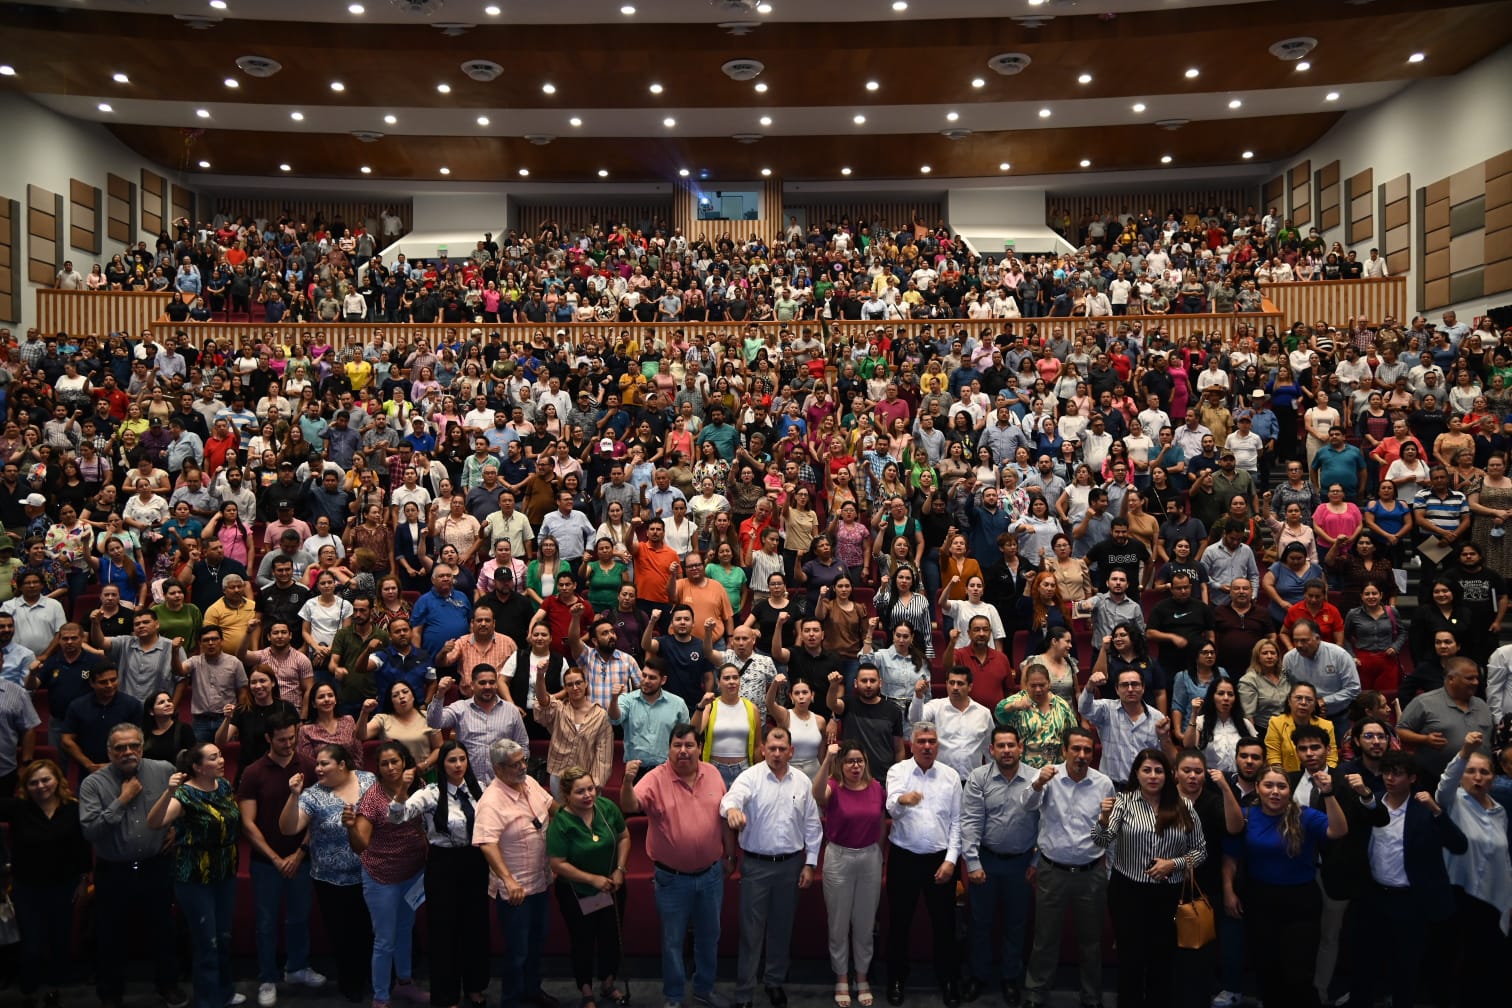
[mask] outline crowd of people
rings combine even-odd
[[[847,289],[918,291],[920,268],[997,301],[1015,263],[976,261],[937,228],[833,227],[792,257],[647,239],[627,228],[480,245],[469,265],[426,264],[450,298],[468,289],[467,268],[516,263],[526,298],[591,300],[610,274],[699,282],[732,297],[821,274],[812,310],[726,336],[679,309],[680,326],[539,330],[512,342],[496,329],[375,330],[368,341],[329,346],[319,329],[268,328],[229,347],[192,337],[7,333],[0,454],[0,781],[23,947],[22,993],[54,1005],[70,966],[72,901],[86,893],[97,914],[93,977],[107,1007],[121,1003],[134,942],[168,1008],[183,1008],[173,908],[187,921],[197,1008],[238,1004],[232,958],[235,905],[252,900],[259,1008],[292,986],[317,988],[310,910],[318,902],[336,989],[350,1001],[486,1002],[492,916],[503,936],[502,1005],[554,1006],[541,975],[552,901],[567,927],[574,997],[623,1005],[626,903],[655,901],[664,1002],[725,1006],[716,978],[725,878],[739,872],[734,1004],[785,1006],[788,965],[808,888],[820,885],[836,1008],[907,1001],[914,961],[927,958],[946,1008],[999,993],[1007,1005],[1042,1005],[1055,983],[1064,927],[1076,934],[1081,1004],[1101,1003],[1104,914],[1113,921],[1119,1004],[1233,1007],[1252,988],[1267,1007],[1413,1000],[1424,978],[1446,1005],[1493,999],[1512,906],[1512,646],[1499,646],[1512,558],[1505,541],[1512,343],[1490,319],[1316,322],[1257,332],[1241,322],[1174,344],[1157,323],[970,316],[913,335],[899,326],[835,327],[823,308]],[[1116,267],[1094,255],[1055,264],[1064,293]],[[1174,919],[1201,892],[1218,919],[1194,939]],[[311,282],[340,284],[345,252],[317,250]],[[412,941],[423,902],[428,992],[419,985]],[[1224,235],[1244,247],[1269,227],[1246,214]],[[236,879],[240,847],[250,847],[250,886]],[[871,961],[885,899],[881,977]]]

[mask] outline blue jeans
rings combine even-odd
[[[210,884],[176,882],[174,888],[176,899],[188,925],[193,957],[192,972],[195,1008],[223,1008],[232,996],[231,961],[232,916],[236,881],[234,877]]]
[[[396,974],[401,981],[413,979],[412,952],[415,911],[404,897],[422,876],[424,872],[418,872],[410,878],[397,883],[376,882],[364,867],[362,873],[363,895],[371,918],[373,933],[373,944],[371,962],[371,979],[374,1001],[388,1001],[390,997],[391,977]]]
[[[280,920],[285,923],[286,972],[297,972],[309,967],[310,928],[309,923],[312,894],[310,863],[307,858],[302,860],[293,878],[285,878],[271,863],[253,860],[249,863],[255,903],[255,929],[259,983],[278,983],[281,978],[277,956]]]
[[[500,1008],[519,1008],[524,996],[533,994],[541,989],[541,963],[548,924],[549,892],[544,891],[525,896],[520,906],[513,906],[503,899],[495,900],[496,910],[505,945],[501,990]]]
[[[219,713],[192,714],[192,729],[195,740],[200,743],[213,742],[217,730],[223,719],[223,715]]]
[[[662,968],[664,1001],[681,1003],[685,997],[684,939],[690,927],[693,933],[694,967],[693,987],[697,995],[713,992],[716,977],[721,914],[725,880],[721,864],[717,863],[699,875],[678,875],[656,867],[653,876],[654,892],[662,930]]]
[[[1025,876],[1032,858],[1032,851],[1009,858],[1001,857],[984,848],[979,851],[982,868],[986,873],[986,882],[969,886],[971,926],[969,956],[971,975],[986,984],[996,979],[1009,982],[1021,982],[1024,970],[1023,957],[1026,924],[1033,891]],[[996,955],[992,947],[995,920],[1000,912],[1002,917],[1002,945]]]
[[[845,687],[847,691],[853,687],[859,671],[860,664],[859,659],[847,659],[841,658],[838,663],[844,678]]]
[[[926,548],[923,552],[920,564],[920,571],[924,584],[927,598],[931,600],[937,599],[942,586],[942,578],[940,564],[940,548]]]

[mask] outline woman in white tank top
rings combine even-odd
[[[801,771],[812,780],[819,769],[825,742],[826,719],[810,710],[815,695],[812,688],[806,681],[794,681],[787,690],[790,707],[784,706],[779,696],[782,687],[789,685],[786,675],[776,675],[767,690],[767,711],[775,725],[788,731],[793,751],[789,766]]]

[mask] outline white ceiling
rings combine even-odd
[[[893,0],[824,0],[821,4],[799,0],[768,0],[772,10],[765,14],[755,11],[756,0],[579,0],[567,5],[528,0],[423,0],[429,14],[413,14],[390,0],[362,0],[363,15],[350,14],[348,0],[227,0],[223,9],[216,9],[205,0],[30,0],[30,4],[75,10],[98,10],[225,19],[351,23],[431,23],[469,25],[524,23],[569,24],[647,22],[855,22],[859,24],[885,19],[943,19],[1011,16],[1036,18],[1094,14],[1124,15],[1144,11],[1231,5],[1255,0],[965,0],[909,0],[906,11],[894,11]],[[620,13],[627,3],[637,9],[632,17]],[[29,0],[0,0],[7,4],[21,4]],[[500,10],[496,16],[486,13],[489,6]]]

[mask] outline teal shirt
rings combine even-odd
[[[707,441],[713,443],[721,458],[730,461],[734,461],[739,439],[738,429],[727,423],[722,424],[705,424],[695,439],[695,445],[700,446]]]
[[[619,697],[619,719],[610,718],[614,725],[625,725],[624,740],[624,761],[641,760],[643,771],[666,762],[672,727],[676,724],[689,721],[689,712],[684,700],[663,688],[655,703],[649,703],[638,689]]]
[[[608,799],[601,796],[595,799],[592,828],[575,814],[564,807],[553,816],[546,837],[547,856],[564,858],[571,865],[590,874],[609,876],[616,867],[617,840],[625,830],[625,820],[619,808]],[[570,884],[576,894],[582,896],[591,895],[598,891],[594,887],[574,882]]]

